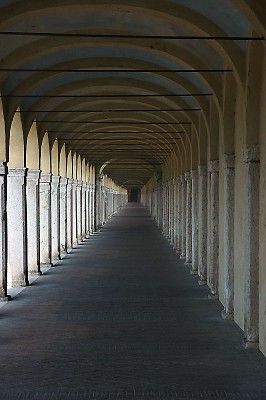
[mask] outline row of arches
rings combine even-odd
[[[126,201],[127,191],[117,185],[101,171],[74,151],[67,150],[65,145],[60,146],[57,140],[51,143],[47,131],[40,142],[37,133],[36,123],[33,124],[26,138],[23,134],[23,127],[20,112],[16,112],[10,128],[10,134],[7,138],[8,162],[1,162],[1,208],[2,214],[1,227],[2,249],[1,266],[2,272],[1,287],[2,301],[9,298],[8,289],[12,287],[27,286],[29,282],[29,275],[36,274],[41,274],[43,266],[50,266],[83,240],[88,237],[119,209]]]
[[[231,74],[224,74],[222,81],[221,95],[218,103],[211,99],[208,113],[205,119],[200,115],[194,129],[186,135],[186,139],[178,146],[183,146],[182,151],[174,151],[165,164],[161,174],[154,175],[142,190],[142,200],[148,208],[169,240],[191,268],[191,272],[199,275],[199,283],[208,285],[210,289],[210,298],[217,298],[222,302],[224,309],[222,314],[225,319],[233,319],[245,332],[245,347],[252,348],[259,346],[266,355],[265,294],[265,198],[266,122],[265,118],[266,68],[266,53],[264,43],[251,42],[246,55],[247,74],[243,85]]]

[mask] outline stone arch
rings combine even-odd
[[[26,150],[26,167],[33,170],[38,170],[40,165],[39,146],[38,136],[36,123],[34,121],[27,137]]]
[[[43,137],[41,145],[41,151],[40,164],[40,168],[43,174],[49,174],[51,171],[51,161],[49,141],[48,132],[46,132]]]
[[[25,163],[24,158],[24,141],[23,130],[21,121],[20,110],[18,109],[13,118],[10,129],[9,144],[9,158],[8,156],[9,163],[9,167],[13,167],[17,168],[20,167],[24,167]]]

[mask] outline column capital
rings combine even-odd
[[[60,176],[56,176],[52,175],[51,178],[51,182],[54,184],[59,184],[60,180]]]
[[[5,162],[0,162],[0,175],[6,175],[8,170],[7,165],[7,163]]]
[[[73,178],[67,178],[67,183],[68,185],[72,185],[73,182]]]
[[[200,165],[199,167],[198,165],[198,170],[199,176],[206,177],[207,175],[207,165]]]
[[[40,183],[50,183],[51,181],[51,173],[42,173],[41,171],[40,178]]]
[[[224,169],[235,169],[235,155],[233,154],[224,154],[222,160],[222,164]]]
[[[38,180],[40,177],[41,171],[36,169],[37,170],[33,169],[28,169],[27,172],[27,179],[36,180]]]
[[[65,177],[60,176],[60,183],[59,181],[60,185],[65,186],[67,183],[67,178]]]
[[[196,170],[192,170],[191,173],[191,179],[193,180],[198,178],[199,174],[198,169],[194,169]]]
[[[9,176],[24,177],[26,174],[27,169],[25,168],[8,168],[8,174]]]
[[[243,160],[245,163],[254,162],[259,162],[260,160],[260,147],[258,143],[257,145],[253,145],[248,148],[244,148],[243,151]]]
[[[218,173],[219,171],[219,160],[213,160],[209,162],[208,168],[210,173]]]
[[[77,185],[78,187],[82,187],[83,185],[83,181],[81,180],[77,180]]]
[[[189,172],[191,171],[187,172],[183,175],[185,175],[185,180],[187,181],[191,180],[191,172]]]

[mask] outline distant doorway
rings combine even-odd
[[[140,202],[140,190],[137,188],[132,188],[128,190],[128,202]]]

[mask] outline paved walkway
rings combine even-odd
[[[129,204],[105,225],[101,233],[95,235],[82,244],[63,260],[15,297],[13,301],[0,309],[0,400],[12,399],[27,400],[90,399],[169,400],[266,399],[266,360],[259,351],[246,351],[241,347],[242,332],[233,322],[223,321],[220,316],[221,306],[218,301],[207,300],[208,289],[197,286],[197,277],[190,275],[168,243],[162,236],[144,209],[136,204]]]

